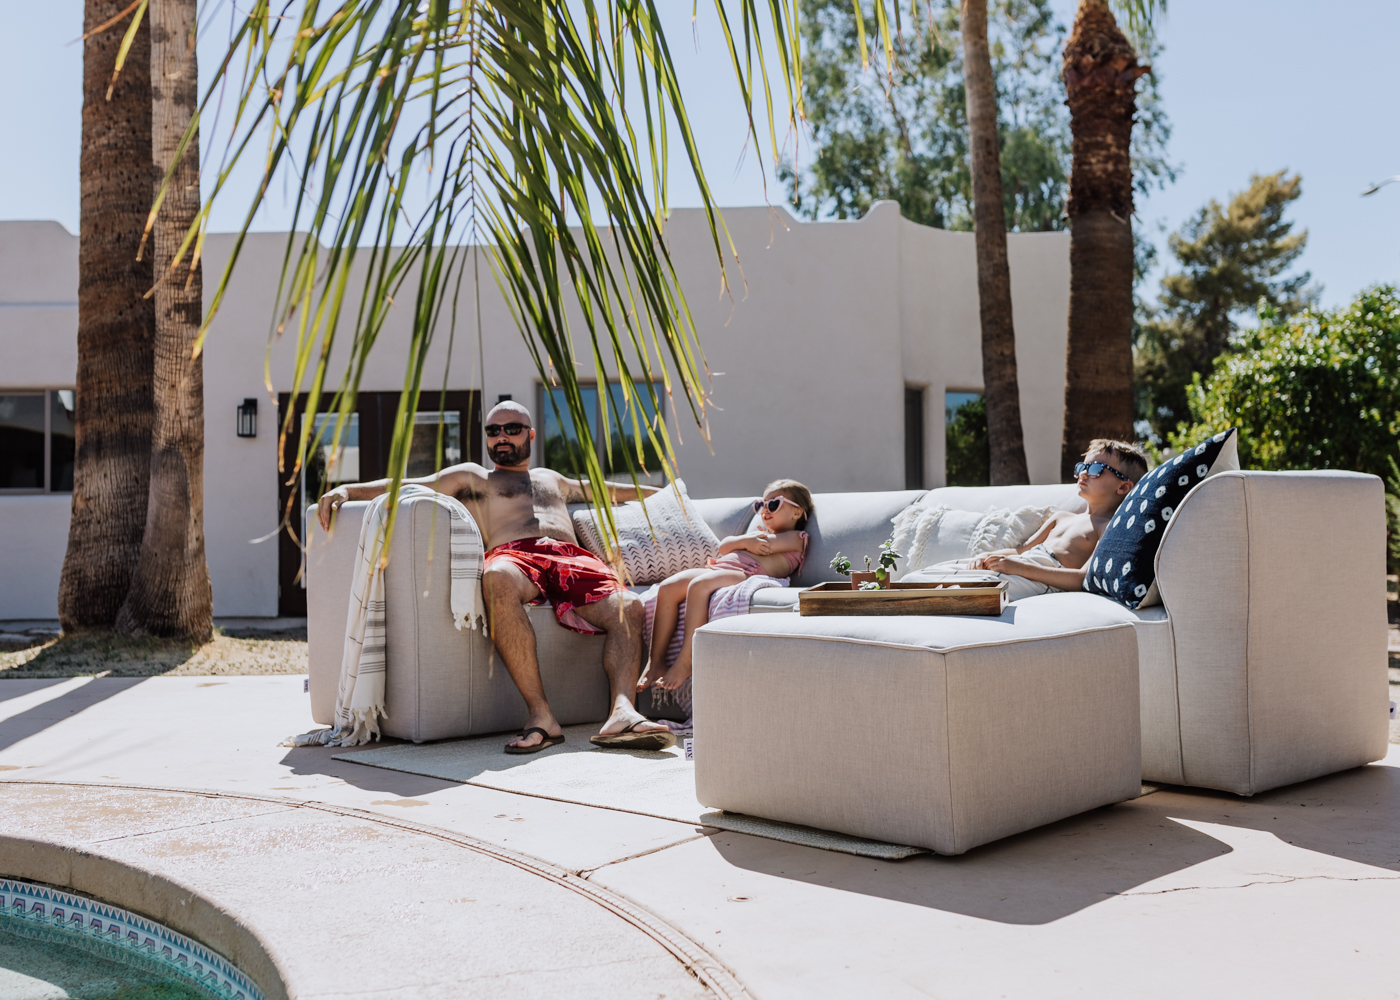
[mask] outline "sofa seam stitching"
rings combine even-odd
[[[418,742],[421,735],[423,709],[422,698],[421,667],[421,646],[418,625],[421,611],[419,589],[417,585],[418,573],[417,546],[412,544],[411,563],[413,608],[414,612],[413,627],[415,662],[414,678],[415,696],[414,729],[413,742]],[[416,525],[418,505],[411,503],[411,497],[409,502],[411,534],[416,535]]]
[[[1253,794],[1256,788],[1256,773],[1255,746],[1252,729],[1252,675],[1253,669],[1250,651],[1253,612],[1252,595],[1252,550],[1250,528],[1251,489],[1248,477],[1241,477],[1244,497],[1246,579],[1245,584],[1245,604],[1246,608],[1244,646],[1246,735],[1248,751],[1249,794]]]
[[[944,715],[945,753],[945,766],[947,773],[948,805],[949,823],[953,853],[957,853],[959,845],[957,813],[955,805],[950,726],[949,721],[952,717],[950,706],[949,675],[949,658],[947,652],[937,653],[929,649],[929,655],[941,655],[945,690]]]
[[[1124,628],[1134,628],[1133,622],[1117,622],[1106,625],[1096,626],[1072,631],[1010,639],[994,642],[982,642],[939,648],[922,645],[895,643],[841,636],[807,635],[794,633],[734,632],[716,630],[709,634],[729,637],[791,639],[842,642],[886,648],[944,654],[957,651],[988,648],[1084,635]]]

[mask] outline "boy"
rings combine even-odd
[[[1028,541],[1019,547],[997,550],[968,559],[938,564],[901,578],[908,582],[964,576],[966,570],[988,570],[1007,580],[1010,601],[1051,591],[1081,590],[1090,557],[1103,531],[1125,497],[1148,471],[1147,458],[1138,446],[1117,440],[1097,439],[1091,442],[1082,462],[1076,466],[1079,495],[1085,499],[1089,509],[1081,514],[1055,510]]]

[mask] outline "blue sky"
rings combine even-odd
[[[1143,222],[1175,228],[1210,198],[1222,200],[1247,184],[1251,173],[1288,169],[1302,174],[1304,193],[1291,214],[1311,235],[1301,265],[1324,285],[1324,305],[1336,305],[1376,281],[1400,281],[1400,183],[1366,199],[1358,194],[1367,184],[1400,172],[1400,60],[1400,5],[1393,0],[1352,0],[1326,5],[1298,0],[1172,0],[1160,34],[1165,48],[1157,64],[1165,105],[1175,130],[1168,155],[1183,168],[1176,183],[1137,205]],[[82,4],[79,0],[0,0],[6,32],[0,70],[6,144],[0,160],[0,219],[51,218],[77,230],[82,46],[67,44],[81,34]],[[691,33],[689,0],[662,0],[711,184],[722,206],[763,204],[783,200],[765,151],[763,164],[745,145],[742,112],[718,33],[704,3],[695,38]],[[694,184],[677,175],[672,202],[680,206],[697,204]],[[214,228],[233,228],[242,207],[228,202]],[[260,221],[260,228],[283,228],[276,198]],[[1054,0],[1063,20],[1073,19],[1073,0]],[[220,40],[211,32],[205,36],[202,52]]]

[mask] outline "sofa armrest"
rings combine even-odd
[[[1211,476],[1191,491],[1167,526],[1156,561],[1158,587],[1172,625],[1184,777],[1188,784],[1249,794],[1379,759],[1387,750],[1385,524],[1383,483],[1373,476],[1337,471],[1291,472],[1234,471]]]
[[[307,616],[310,700],[313,720],[322,725],[332,724],[339,679],[354,566],[360,531],[370,500],[343,503],[336,513],[330,533],[322,532],[316,520],[314,506],[309,508],[307,516],[306,562]]]

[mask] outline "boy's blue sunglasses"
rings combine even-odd
[[[1106,470],[1111,472],[1120,480],[1132,482],[1130,478],[1105,462],[1095,462],[1091,463],[1079,462],[1074,469],[1075,478],[1086,473],[1089,478],[1097,478]]]

